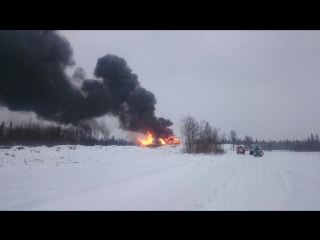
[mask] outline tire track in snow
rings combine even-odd
[[[265,167],[270,164],[269,161],[269,156],[264,156],[261,158],[255,158],[250,155],[244,156],[236,156],[234,157],[228,156],[228,171],[226,171],[224,178],[217,181],[210,194],[195,206],[200,210],[214,210],[218,209],[229,210],[276,210],[281,209],[282,200],[281,199],[282,193],[286,190],[287,184],[285,178],[281,179],[281,177],[275,178],[274,172],[267,172],[266,169],[270,169],[270,167]]]
[[[203,199],[195,205],[199,210],[207,210],[228,209],[228,205],[232,205],[235,200],[239,190],[239,179],[241,179],[244,171],[245,171],[245,166],[246,162],[240,161],[238,156],[234,156],[230,157],[230,154],[225,160],[222,156],[222,162],[218,162],[217,164],[226,165],[222,168],[219,166],[220,171],[221,169],[225,170],[224,177],[223,179],[214,179],[212,176],[212,181],[213,185],[212,185],[210,190],[208,196]],[[214,176],[215,169],[213,167],[213,171],[212,175]],[[218,177],[222,175],[221,173],[218,174]]]

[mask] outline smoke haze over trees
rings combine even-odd
[[[135,145],[134,141],[128,141],[121,138],[117,139],[113,136],[109,138],[109,130],[104,121],[99,122],[95,119],[83,121],[76,126],[70,125],[66,126],[53,123],[49,124],[45,124],[38,121],[32,121],[31,119],[26,121],[16,121],[2,122],[0,125],[0,145],[9,145],[40,146],[44,145],[48,146],[63,145],[98,145]]]

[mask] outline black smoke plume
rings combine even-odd
[[[153,93],[141,87],[137,75],[133,73],[124,59],[117,56],[108,54],[98,59],[94,72],[95,79],[85,79],[85,74],[81,68],[77,68],[73,76],[83,83],[80,88],[71,82],[71,78],[65,74],[66,67],[72,67],[76,64],[72,57],[73,50],[68,40],[54,31],[22,31],[0,30],[0,105],[5,106],[12,111],[33,111],[39,118],[63,124],[71,124],[76,125],[83,120],[100,117],[106,114],[112,114],[120,120],[120,127],[124,130],[143,133],[149,131],[157,137],[166,137],[172,134],[172,130],[167,128],[173,124],[170,120],[155,117],[155,109],[156,99]]]

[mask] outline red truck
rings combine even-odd
[[[236,147],[237,154],[245,154],[245,150],[244,146],[239,145],[239,146]]]

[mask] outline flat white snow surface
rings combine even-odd
[[[217,210],[222,211],[274,210],[278,211],[305,210],[320,210],[320,152],[302,152],[264,151],[263,157],[254,157],[247,152],[243,155],[237,154],[226,145],[227,152],[222,155],[193,155],[181,153],[181,145],[170,145],[154,148],[131,146],[83,146],[61,145],[53,147],[27,147],[15,146],[9,149],[0,149],[0,210],[20,211],[49,210],[93,210],[106,211],[117,210],[122,211],[151,210],[186,211],[184,210],[205,211]]]

